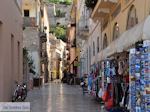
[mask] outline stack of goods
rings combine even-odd
[[[144,79],[145,83],[145,89],[144,87],[145,90],[145,94],[144,92],[145,96],[145,100],[141,102],[144,102],[142,103],[142,107],[145,107],[146,112],[150,112],[150,41],[146,40],[148,41],[144,41],[143,52],[143,68],[142,73],[144,77],[145,81]],[[142,112],[144,112],[143,110]]]
[[[103,61],[102,64],[102,91],[103,89],[103,92],[106,87],[107,81],[107,77],[105,75],[106,68],[105,63],[107,62]]]
[[[136,49],[132,49],[130,52],[130,103],[131,101],[130,110],[132,112],[150,112],[150,75],[149,77],[150,73],[150,41],[144,41],[144,44],[140,43],[137,43],[136,45]]]
[[[136,112],[140,112],[141,108],[141,99],[142,95],[141,94],[141,85],[140,80],[141,82],[141,75],[142,77],[141,72],[142,68],[141,64],[142,58],[141,59],[142,53],[142,43],[137,43],[135,55],[135,91],[136,95],[135,93],[136,103]]]

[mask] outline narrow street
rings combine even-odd
[[[37,88],[33,90],[28,93],[28,98],[25,100],[31,102],[31,112],[103,112],[105,111],[101,111],[101,107],[99,103],[93,98],[90,96],[86,94],[85,97],[82,93],[82,89],[78,86],[72,86],[64,84],[51,83],[47,85],[46,85],[42,88],[41,89],[37,89]]]

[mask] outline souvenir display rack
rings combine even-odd
[[[130,52],[130,112],[150,112],[150,41],[146,40],[148,41],[140,42],[139,41],[136,45],[136,49],[131,49]]]

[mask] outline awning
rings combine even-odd
[[[100,61],[107,58],[108,57],[114,54],[115,53],[123,52],[123,51],[127,50],[133,45],[137,42],[139,41],[146,40],[150,40],[150,16],[147,17],[147,18],[140,23],[136,25],[132,28],[123,33],[119,38],[112,42],[111,43],[107,48],[101,51],[98,55],[98,61]]]

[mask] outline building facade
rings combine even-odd
[[[79,43],[77,39],[77,34],[79,22],[79,16],[80,18],[78,5],[79,1],[77,0],[73,0],[73,4],[72,6],[70,20],[71,18],[71,22],[72,23],[68,24],[67,34],[68,42],[67,48],[69,51],[68,61],[69,65],[69,72],[76,75],[79,79],[80,75],[80,49],[79,45],[80,41]]]
[[[66,56],[67,56],[66,54],[67,52],[66,47],[66,43],[61,40],[56,38],[55,35],[51,34],[50,33],[50,37],[51,49],[50,47],[51,51],[50,49],[51,55],[51,70],[50,68],[51,72],[51,79],[53,80],[60,79],[60,81],[63,77],[63,71],[65,70],[65,66],[66,60],[67,59]]]
[[[23,73],[22,74],[23,59],[22,50],[23,42],[22,44],[23,39],[22,30],[22,18],[21,13],[22,15],[21,8],[21,1],[16,0],[12,1],[8,0],[3,0],[5,1],[1,1],[0,6],[1,7],[0,14],[1,12],[0,19],[0,53],[1,51],[0,58],[0,102],[4,102],[11,101],[14,89],[16,86],[15,81],[17,81],[20,83],[22,83]],[[9,6],[9,11],[8,9]]]
[[[145,28],[144,29],[140,28],[140,25],[144,24],[145,18],[146,20],[149,16],[150,10],[150,1],[146,0],[142,1],[138,0],[114,0],[101,2],[103,1],[99,0],[98,1],[92,13],[91,14],[91,18],[92,18],[94,22],[101,21],[102,27],[101,26],[102,31],[102,35],[101,40],[102,40],[101,45],[102,50],[99,56],[98,57],[100,60],[105,59],[109,56],[113,55],[115,53],[120,53],[129,49],[137,42],[142,40],[149,39],[148,34],[146,35],[148,36],[140,36]],[[125,35],[126,33],[126,37],[124,37]]]
[[[35,69],[34,68],[35,73],[34,75],[38,76],[42,76],[43,78],[43,83],[48,82],[49,76],[49,72],[48,67],[51,65],[47,63],[50,57],[50,53],[49,52],[50,48],[50,44],[48,43],[49,35],[49,23],[47,13],[47,9],[45,5],[43,4],[38,0],[33,0],[35,1],[30,0],[26,0],[22,2],[23,24],[24,29],[23,34],[23,46],[28,50],[29,54],[33,61],[33,65]]]
[[[40,42],[38,26],[39,26],[39,22],[40,18],[39,19],[40,9],[40,1],[39,1],[26,0],[22,2],[22,8],[23,24],[24,29],[23,34],[23,47],[27,49],[33,61],[33,64],[35,67],[34,71],[37,73],[34,73],[40,75],[40,54],[39,56],[40,52]]]

